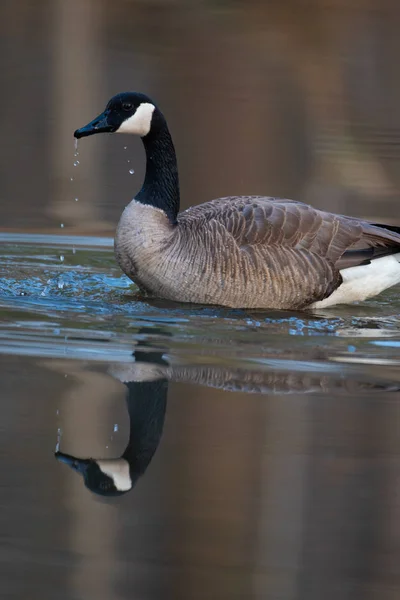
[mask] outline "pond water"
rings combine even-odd
[[[2,377],[1,430],[4,449],[0,456],[2,498],[0,575],[4,597],[37,597],[78,598],[266,598],[317,598],[323,589],[334,597],[364,597],[369,589],[372,597],[396,598],[397,592],[399,438],[400,358],[398,289],[376,300],[323,313],[262,313],[172,304],[139,297],[136,288],[115,266],[110,239],[73,236],[3,234],[0,240],[0,357]],[[93,481],[86,488],[81,474],[64,464],[70,458],[117,459],[129,447],[133,488],[120,496],[110,496]]]
[[[121,136],[93,136],[74,146],[72,132],[99,113],[113,94],[127,90],[145,91],[159,104],[168,121],[178,156],[182,209],[216,197],[234,194],[268,194],[306,201],[318,208],[399,225],[400,91],[398,72],[400,2],[364,0],[293,0],[262,2],[258,0],[3,0],[0,4],[1,143],[0,148],[0,494],[0,598],[76,600],[251,600],[397,600],[400,596],[400,287],[365,303],[315,312],[246,311],[177,304],[143,297],[117,267],[112,251],[114,228],[125,205],[139,189],[143,179],[144,158],[140,140]],[[113,495],[99,468],[112,472],[123,494]]]

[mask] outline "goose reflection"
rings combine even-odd
[[[126,401],[130,424],[129,441],[122,455],[118,458],[109,459],[89,458],[78,458],[59,451],[55,453],[57,460],[66,464],[82,475],[86,487],[94,493],[105,496],[116,496],[125,494],[132,489],[139,478],[146,470],[159,444],[162,434],[166,409],[168,385],[166,378],[158,376],[158,367],[164,363],[160,352],[136,352],[139,367],[137,371],[136,380],[123,382],[127,389]],[[147,366],[147,370],[140,369],[141,364]],[[140,371],[146,372],[142,377]]]
[[[313,356],[314,360],[304,361],[294,361],[290,354],[284,359],[271,355],[263,354],[264,363],[252,368],[219,364],[197,364],[185,365],[167,362],[163,357],[161,350],[155,351],[145,341],[141,349],[134,352],[134,363],[111,363],[108,372],[127,387],[127,407],[130,423],[129,441],[122,455],[118,458],[109,459],[93,458],[79,458],[57,451],[56,458],[82,475],[86,487],[93,492],[105,496],[121,495],[130,491],[147,468],[161,440],[167,404],[168,381],[191,383],[231,391],[253,394],[342,394],[349,395],[400,391],[400,387],[397,381],[373,378],[357,371],[343,371],[346,367],[342,364],[328,361],[319,352]]]

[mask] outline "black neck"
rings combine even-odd
[[[146,171],[145,180],[142,188],[136,197],[136,200],[144,204],[153,206],[163,210],[167,215],[171,222],[175,224],[179,208],[180,202],[177,163],[175,151],[171,136],[164,118],[158,110],[157,115],[153,115],[153,121],[155,130],[142,138],[146,153]]]
[[[133,482],[145,472],[160,442],[165,417],[167,398],[168,382],[164,379],[156,381],[144,382],[130,382],[125,384],[128,390],[127,403],[130,422],[130,432],[128,444],[122,456],[129,462],[131,477]]]

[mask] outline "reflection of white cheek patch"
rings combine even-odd
[[[151,128],[151,124],[153,113],[155,109],[154,105],[150,103],[142,103],[133,115],[125,120],[120,126],[117,131],[117,133],[124,133],[140,135],[142,137],[148,134]]]
[[[100,468],[102,472],[110,477],[113,481],[115,486],[118,491],[129,491],[132,487],[132,482],[130,477],[129,468],[129,464],[125,459],[121,458],[119,459],[112,459],[96,460],[96,462]]]

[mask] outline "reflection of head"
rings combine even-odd
[[[125,458],[96,460],[97,459],[80,459],[61,452],[56,452],[55,456],[59,461],[68,465],[73,469],[82,474],[86,487],[95,493],[106,496],[114,496],[121,495],[131,490],[134,483],[131,476],[129,463]]]
[[[60,452],[55,453],[56,458],[82,475],[86,487],[94,493],[105,496],[115,496],[124,494],[131,490],[140,476],[145,472],[157,448],[161,438],[165,416],[168,385],[166,380],[161,373],[157,373],[155,381],[151,371],[159,369],[163,362],[161,353],[140,351],[139,356],[145,368],[138,373],[135,381],[125,381],[127,392],[127,405],[130,423],[129,441],[121,457],[109,459],[79,458]]]

